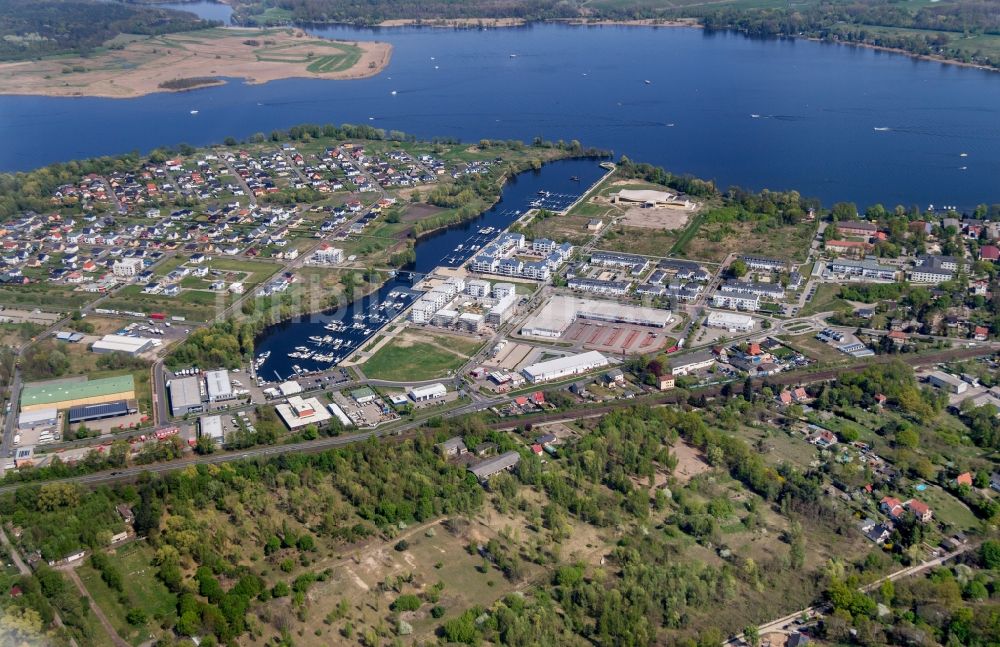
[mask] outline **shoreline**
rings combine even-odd
[[[389,67],[394,49],[391,44],[380,41],[351,41],[308,37],[299,27],[263,30],[224,26],[209,36],[201,32],[185,32],[135,41],[129,49],[87,58],[53,58],[36,61],[0,62],[0,96],[38,96],[64,98],[132,99],[164,93],[184,92],[224,85],[235,79],[252,86],[287,79],[354,80],[374,77]],[[276,47],[287,53],[294,47],[300,60],[278,60],[267,52]],[[196,79],[213,79],[187,87],[164,87],[164,84]],[[349,68],[337,69],[345,57],[352,57]],[[161,51],[165,47],[171,48],[165,56]],[[239,51],[244,46],[252,49]]]
[[[869,43],[846,41],[841,40],[827,41],[817,37],[791,36],[793,38],[824,44],[850,46],[901,55],[916,60],[928,62],[935,62],[954,66],[991,72],[1000,72],[999,68],[939,56],[913,53],[903,49],[877,45]]]

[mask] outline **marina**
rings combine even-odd
[[[573,204],[581,195],[584,187],[589,186],[606,172],[596,159],[569,159],[551,163],[536,171],[528,171],[510,179],[503,189],[500,201],[475,219],[434,232],[419,239],[415,246],[416,260],[396,273],[376,292],[340,309],[317,313],[270,327],[261,334],[255,344],[258,354],[254,363],[258,384],[326,371],[347,360],[401,314],[423,293],[412,288],[413,284],[438,267],[457,268],[502,233],[541,197],[549,204]]]

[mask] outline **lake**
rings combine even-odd
[[[351,81],[288,80],[253,86],[235,82],[219,87],[126,100],[0,96],[0,170],[24,170],[55,161],[180,143],[205,144],[307,122],[365,123],[426,137],[575,139],[674,170],[751,188],[797,189],[828,204],[838,200],[966,207],[999,200],[996,179],[1000,174],[1000,84],[995,73],[923,61],[872,50],[802,41],[753,40],[731,33],[710,34],[694,28],[584,27],[544,24],[521,28],[488,30],[314,28],[312,33],[342,39],[382,39],[396,47],[389,68],[375,78]]]
[[[227,25],[231,24],[231,18],[233,11],[232,7],[221,3],[202,0],[198,2],[180,3],[166,3],[156,4],[155,7],[171,9],[193,13],[206,20],[212,20],[219,21]]]

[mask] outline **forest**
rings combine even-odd
[[[0,60],[19,60],[59,54],[85,55],[121,34],[157,35],[211,27],[214,23],[203,21],[190,13],[94,0],[0,0]]]
[[[996,57],[980,52],[969,52],[957,46],[957,41],[968,34],[1000,34],[999,2],[995,0],[949,1],[912,7],[908,4],[881,0],[857,0],[850,2],[823,2],[801,7],[764,7],[707,9],[703,12],[702,21],[707,29],[734,29],[756,37],[802,36],[904,50],[914,55],[936,55],[993,67],[1000,66]]]

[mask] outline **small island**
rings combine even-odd
[[[115,98],[132,98],[157,92],[186,90],[224,83],[224,78],[241,78],[252,84],[290,78],[345,79],[365,78],[377,74],[388,65],[392,50],[391,44],[376,42],[344,42],[310,37],[298,28],[250,29],[215,28],[196,31],[138,38],[121,36],[112,46],[86,57],[55,57],[32,61],[0,63],[0,94],[22,94],[56,96],[85,96]]]

